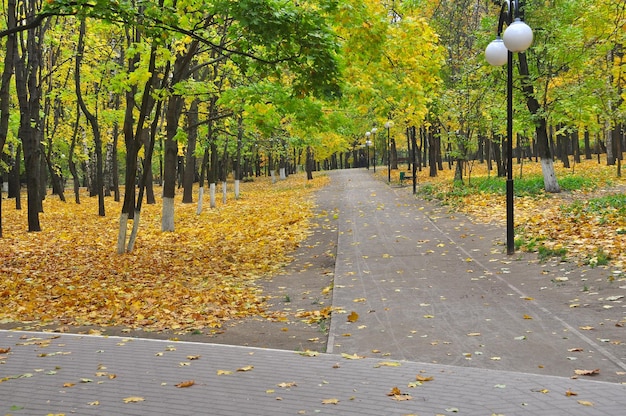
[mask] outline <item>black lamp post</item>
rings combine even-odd
[[[390,183],[391,171],[391,161],[390,157],[391,153],[390,142],[390,128],[391,128],[393,124],[391,121],[387,121],[384,125],[384,126],[387,130],[387,155],[388,175],[388,183]]]
[[[489,44],[485,51],[485,57],[489,64],[496,66],[507,64],[507,170],[506,193],[507,228],[507,254],[511,255],[515,253],[514,234],[514,185],[512,172],[513,168],[512,142],[513,138],[513,56],[514,52],[523,53],[530,47],[533,39],[533,33],[531,29],[523,20],[523,7],[518,0],[507,0],[503,3],[500,13],[496,39]],[[507,23],[507,29],[502,33],[503,25]]]
[[[373,144],[373,171],[376,172],[376,146],[375,148],[376,140],[376,136],[377,128],[375,127],[374,126],[371,130],[372,139],[371,143]]]
[[[365,141],[366,149],[366,154],[367,160],[366,167],[368,171],[369,169],[370,161],[369,148],[371,145],[371,139],[370,141],[371,132],[369,131],[365,133],[366,137],[366,143]]]

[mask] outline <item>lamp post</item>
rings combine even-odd
[[[378,128],[374,127],[371,129],[371,133],[373,137],[371,142],[373,145],[373,168],[374,174],[376,171],[376,146],[375,148],[376,136],[377,129]]]
[[[512,145],[513,137],[513,56],[514,52],[523,53],[529,48],[533,40],[533,31],[523,20],[523,7],[518,0],[507,0],[503,3],[500,13],[496,39],[491,42],[485,50],[485,57],[488,63],[495,66],[501,66],[507,63],[507,178],[506,182],[507,252],[508,256],[515,253],[514,236],[514,187],[512,171],[513,167]],[[506,30],[502,33],[503,25],[507,24]]]
[[[367,161],[366,165],[368,171],[369,169],[370,160],[369,155],[369,148],[371,145],[371,139],[370,141],[371,132],[369,131],[365,133],[366,139],[366,144],[365,142],[366,148],[366,153]]]
[[[390,183],[390,179],[391,173],[390,175],[391,168],[391,164],[390,155],[391,151],[390,144],[390,128],[391,128],[393,124],[391,121],[387,121],[384,125],[384,126],[387,130],[387,155],[388,175],[388,183]]]

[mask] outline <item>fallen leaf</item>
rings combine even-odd
[[[592,330],[595,328],[591,326],[582,326],[580,327],[579,328],[579,329],[584,330]]]
[[[377,368],[385,366],[392,367],[397,367],[401,366],[401,364],[400,362],[390,361],[383,361],[385,362],[380,362],[375,365],[374,367]]]
[[[339,403],[339,400],[335,398],[331,398],[329,399],[324,399],[322,400],[322,404],[331,404],[335,405]]]
[[[217,374],[218,376],[225,375],[229,375],[233,374],[233,372],[228,370],[217,370]]]
[[[87,403],[89,406],[96,406],[100,405],[100,402],[98,401],[95,401]]]
[[[417,375],[416,378],[416,380],[422,382],[426,382],[434,380],[434,377],[432,376],[425,376]]]
[[[600,369],[588,370],[581,369],[577,369],[573,372],[577,375],[583,375],[587,376],[596,375],[600,373]]]
[[[582,352],[585,350],[582,348],[572,348],[568,349],[568,352]]]
[[[186,358],[189,360],[198,360],[200,357],[200,355],[188,355]]]
[[[187,380],[189,381],[184,381],[179,383],[175,385],[178,388],[184,388],[193,386],[195,383],[195,381],[193,380]]]
[[[523,317],[523,319],[530,320],[534,319],[530,316],[526,314],[524,314]]]
[[[577,402],[582,405],[585,406],[593,406],[593,403],[589,401],[583,400],[578,400]]]
[[[479,332],[471,332],[473,333],[469,333],[466,335],[472,337],[476,336],[480,336],[482,334]]]
[[[133,403],[142,402],[146,400],[143,397],[133,396],[132,396],[130,397],[124,398],[123,401],[125,403]]]
[[[342,353],[341,356],[344,358],[352,360],[361,359],[365,358],[364,356],[360,356],[356,354],[357,353],[351,355],[346,353]]]
[[[69,388],[75,386],[75,383],[69,382],[65,383],[63,385],[64,388]]]
[[[276,385],[279,387],[283,388],[287,388],[296,387],[297,386],[296,382],[292,382],[294,381],[290,382],[283,382]]]
[[[300,352],[297,353],[300,355],[310,357],[315,357],[319,355],[319,352],[310,350],[307,349],[307,350]]]
[[[359,314],[354,311],[353,311],[348,315],[347,320],[349,322],[356,322],[359,318]]]
[[[401,395],[402,394],[400,389],[396,386],[397,387],[393,387],[389,393],[387,393],[387,396]]]
[[[255,366],[249,365],[237,369],[238,372],[244,372],[251,371],[254,367]]]
[[[10,346],[9,348],[0,348],[0,354],[4,354],[10,352],[11,350]]]
[[[568,389],[565,394],[568,397],[573,396],[577,396],[577,393],[574,392],[569,389]]]

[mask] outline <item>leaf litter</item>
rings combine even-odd
[[[309,182],[304,176],[295,175],[277,185],[262,179],[246,185],[242,196],[197,215],[195,204],[176,203],[176,231],[165,233],[160,231],[160,203],[143,206],[137,242],[133,253],[115,254],[121,204],[105,197],[106,217],[97,217],[97,198],[84,197],[80,205],[60,202],[56,197],[45,198],[41,233],[26,232],[26,210],[3,210],[5,251],[0,252],[0,292],[3,296],[0,312],[7,322],[27,322],[44,325],[48,324],[141,327],[147,330],[165,330],[190,331],[199,328],[219,329],[226,321],[264,313],[264,299],[254,281],[270,276],[291,260],[289,256],[308,235],[309,221],[314,216],[310,195],[329,181],[322,175]]]

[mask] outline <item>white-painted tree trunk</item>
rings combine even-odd
[[[174,232],[174,198],[163,197],[162,204],[162,226],[161,230],[164,232],[169,232],[167,231]]]
[[[227,198],[227,183],[228,182],[224,181],[222,183],[222,200],[223,204],[226,204]]]
[[[202,186],[199,187],[198,196],[198,201],[196,213],[198,215],[200,215],[202,211],[203,207],[203,203],[204,187]]]
[[[238,199],[240,194],[240,180],[236,179],[235,182],[234,187],[235,199]]]
[[[276,182],[276,177],[275,172],[276,171],[272,170],[270,172],[272,183],[273,184],[277,183]]]
[[[560,193],[560,187],[557,180],[554,167],[553,160],[550,158],[541,158],[541,164],[544,181],[544,188],[546,192],[553,193]]]
[[[215,208],[216,206],[216,185],[215,183],[211,183],[210,186],[210,206],[211,208]]]
[[[117,248],[117,253],[122,254],[126,252],[126,238],[128,219],[128,214],[123,212],[120,216],[119,225],[118,235]]]
[[[613,131],[610,123],[607,119],[605,122],[605,143],[607,159],[607,163],[610,165],[614,164],[615,158],[613,154]],[[610,102],[609,105],[610,107]]]
[[[135,242],[137,237],[140,220],[140,211],[135,211],[133,221],[133,225],[131,233],[128,244],[127,249],[128,253],[133,251]]]
[[[280,180],[285,180],[286,178],[286,172],[284,167],[282,168],[280,168]]]

